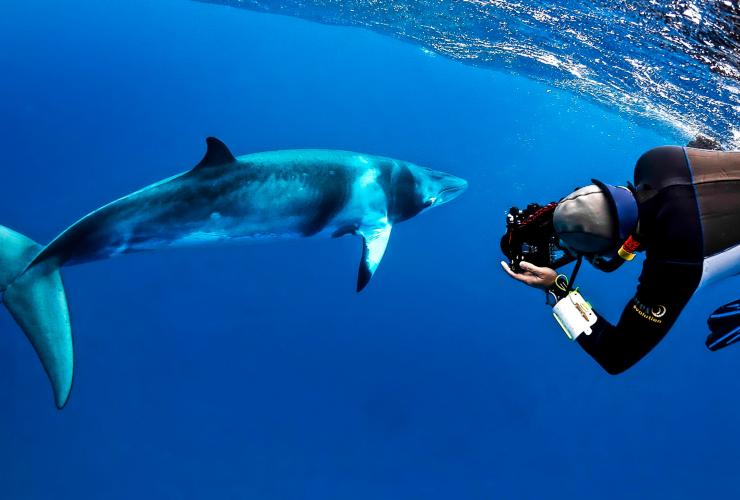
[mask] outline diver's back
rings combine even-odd
[[[740,244],[740,151],[726,152],[686,148],[686,155],[692,172],[701,219],[705,257],[710,257]]]

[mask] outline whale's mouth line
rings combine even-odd
[[[462,184],[460,185],[455,185],[449,186],[439,191],[434,200],[434,205],[440,205],[448,202],[456,198],[467,188],[467,184]]]
[[[467,184],[463,184],[459,186],[452,186],[444,188],[443,190],[439,192],[438,198],[443,200],[448,201],[460,195],[468,186]]]
[[[444,189],[439,192],[439,196],[441,196],[449,193],[453,193],[465,190],[467,187],[467,185],[462,185],[460,186],[451,186]]]

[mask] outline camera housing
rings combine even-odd
[[[500,244],[503,254],[509,259],[511,269],[517,273],[521,272],[520,263],[526,261],[540,267],[558,268],[577,259],[559,244],[559,239],[554,231],[553,216],[557,203],[553,202],[543,206],[532,202],[523,210],[512,206],[506,214],[506,232],[502,238]]]

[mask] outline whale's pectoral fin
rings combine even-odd
[[[206,137],[207,150],[203,158],[192,170],[221,166],[235,162],[235,158],[226,145],[218,139],[214,137]]]
[[[363,253],[358,272],[357,291],[359,292],[363,290],[369,282],[383,257],[388,243],[392,227],[389,223],[383,226],[365,229],[356,232],[363,238]]]

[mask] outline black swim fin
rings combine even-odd
[[[726,347],[736,342],[740,341],[740,299],[722,306],[715,310],[706,321],[711,332],[707,338],[705,343],[708,349],[712,351],[716,351]]]

